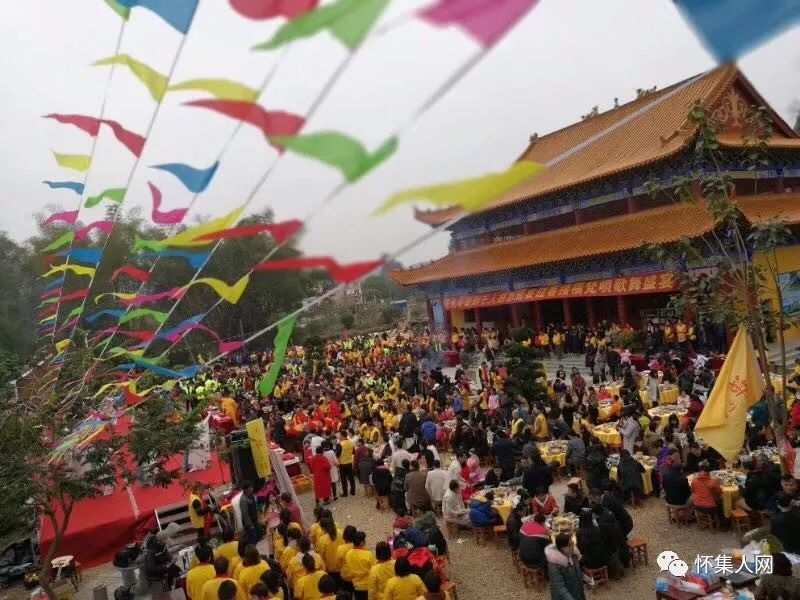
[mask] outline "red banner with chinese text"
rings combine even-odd
[[[678,289],[677,283],[671,273],[655,273],[646,275],[617,277],[599,280],[541,287],[507,292],[497,292],[443,299],[444,309],[468,309],[536,301],[581,297],[594,297],[658,293],[674,291]]]

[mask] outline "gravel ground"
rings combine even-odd
[[[620,598],[641,599],[654,598],[654,583],[659,571],[654,561],[662,550],[672,550],[690,564],[697,553],[715,555],[722,549],[735,545],[734,533],[700,531],[695,526],[679,528],[668,523],[663,500],[650,497],[642,506],[630,509],[634,522],[634,529],[631,536],[645,538],[648,542],[650,565],[628,569],[623,580],[611,582],[609,589],[596,588],[587,595],[593,598]],[[459,600],[481,600],[485,598],[505,598],[524,597],[537,599],[550,599],[549,591],[535,591],[524,587],[520,576],[513,567],[505,539],[482,546],[477,546],[471,534],[466,532],[460,541],[448,539],[451,557],[450,578],[455,581]],[[341,499],[329,505],[339,526],[351,524],[366,532],[368,548],[390,535],[394,518],[392,512],[380,512],[375,507],[374,498],[366,498],[359,484],[356,495]],[[87,570],[83,575],[83,581],[78,592],[73,596],[74,600],[89,600],[92,596],[92,587],[99,582],[107,585],[109,598],[113,598],[113,590],[118,584],[118,574],[111,564]],[[20,586],[0,592],[0,599],[16,600],[29,596]],[[310,492],[300,495],[301,504],[309,519],[313,508],[313,496]],[[555,483],[552,490],[557,499],[563,498],[564,481]],[[260,547],[264,553],[268,549],[263,541]],[[444,532],[444,523],[440,520],[440,525]]]

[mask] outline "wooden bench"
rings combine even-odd
[[[594,580],[595,584],[600,585],[604,585],[609,588],[609,579],[608,570],[606,566],[596,569],[582,568],[583,574],[590,578]]]
[[[631,552],[632,558],[631,562],[634,567],[638,564],[649,565],[649,559],[648,554],[647,541],[641,538],[633,538],[627,541],[628,548]]]

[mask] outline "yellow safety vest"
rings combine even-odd
[[[200,501],[202,506],[202,501],[200,497],[192,493],[189,497],[188,506],[188,512],[191,524],[194,529],[199,529],[204,527],[204,519],[202,515],[199,515],[193,506],[195,500]]]

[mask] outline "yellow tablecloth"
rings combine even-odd
[[[649,395],[647,390],[642,389],[639,393],[643,406],[648,409],[652,407],[652,403],[649,398]]]
[[[645,471],[640,475],[642,476],[643,488],[644,493],[648,495],[653,492],[652,479],[652,473],[653,467],[645,466]],[[609,472],[609,478],[617,482],[617,467],[612,467]]]
[[[660,390],[659,397],[659,404],[668,405],[676,404],[679,394],[679,389],[677,387],[669,389]]]
[[[620,434],[618,430],[613,430],[609,432],[605,432],[595,427],[592,432],[594,436],[598,438],[602,443],[610,445],[621,446],[622,444],[622,439]]]
[[[555,460],[561,467],[566,465],[566,452],[556,453],[548,453],[546,448],[547,447],[539,443],[538,446],[542,460],[547,464],[552,464]]]
[[[669,414],[657,415],[653,414],[654,409],[648,410],[648,415],[654,420],[658,419],[660,423],[662,429],[667,426],[670,415]],[[677,413],[679,420],[689,411],[683,410]]]
[[[510,500],[506,499],[502,504],[493,503],[493,507],[497,512],[501,518],[504,524],[506,522],[510,514],[512,509],[512,505]]]
[[[730,518],[734,504],[740,497],[739,486],[725,486],[721,486],[723,506],[723,513],[726,518]],[[690,475],[688,478],[690,485],[695,475]]]

